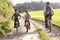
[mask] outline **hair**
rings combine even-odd
[[[28,10],[25,10],[25,12],[28,12]]]
[[[46,4],[50,4],[48,1]]]
[[[15,11],[18,11],[16,8]]]

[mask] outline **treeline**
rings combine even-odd
[[[4,35],[6,33],[10,30],[12,26],[11,27],[12,24],[11,19],[12,13],[13,15],[14,10],[12,6],[13,6],[11,2],[8,0],[0,0],[0,35]]]
[[[19,3],[15,5],[14,9],[15,7],[17,10],[18,8],[19,12],[23,12],[27,9],[36,11],[34,10],[43,10],[43,9],[45,5],[45,3],[41,1],[42,2],[36,2],[26,3],[26,2],[22,4],[19,4]],[[60,8],[60,4],[59,6],[60,3],[51,3],[51,5],[52,5],[54,9],[59,8]]]

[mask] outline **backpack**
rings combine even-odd
[[[48,15],[52,16],[51,7],[46,6],[46,14],[50,14]]]

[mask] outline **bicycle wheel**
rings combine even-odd
[[[25,26],[26,24],[27,33],[30,28],[29,21],[26,21]]]
[[[26,30],[28,33],[28,26],[27,24],[26,27],[27,30]]]
[[[50,31],[51,33],[51,30],[52,24],[50,19],[48,22],[49,23],[48,28]]]
[[[15,27],[16,25],[16,32],[18,32],[18,26],[19,26],[17,21]]]
[[[18,26],[16,29],[16,32],[18,32]]]
[[[49,23],[50,23],[50,32],[51,30],[52,24],[51,19]]]

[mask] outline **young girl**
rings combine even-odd
[[[26,26],[26,21],[28,21],[30,27],[30,21],[29,20],[31,16],[30,15],[28,12],[28,10],[26,10],[25,13],[26,13],[25,16],[25,24]]]

